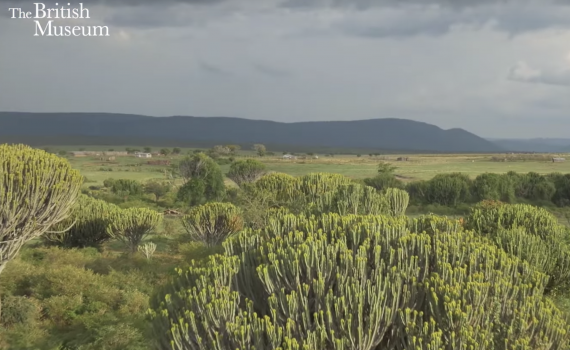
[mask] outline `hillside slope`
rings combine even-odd
[[[101,113],[30,113],[0,112],[0,141],[9,139],[11,143],[16,139],[26,142],[35,137],[75,138],[84,136],[88,139],[99,138],[117,138],[132,139],[181,141],[186,144],[193,142],[202,144],[211,142],[245,144],[259,143],[297,146],[389,150],[455,153],[486,152],[501,152],[502,148],[493,143],[461,129],[444,130],[431,124],[402,119],[380,119],[344,121],[282,123],[270,121],[222,117],[152,117],[136,115]]]

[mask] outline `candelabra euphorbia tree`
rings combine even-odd
[[[225,254],[213,256],[206,266],[195,264],[185,271],[181,270],[172,290],[150,314],[154,320],[159,349],[233,350],[242,349],[366,350],[491,349],[569,349],[569,329],[563,316],[543,294],[548,277],[525,261],[508,253],[474,232],[449,224],[446,231],[437,230],[441,223],[429,224],[429,216],[414,224],[404,217],[325,214],[316,216],[282,214],[271,218],[266,228],[258,231],[246,230],[224,243]],[[435,228],[429,233],[409,230],[421,226]]]
[[[17,254],[24,243],[41,235],[47,231],[53,226],[67,218],[79,192],[83,179],[78,170],[72,169],[68,161],[53,154],[23,145],[5,145],[0,145],[0,272],[4,269],[7,263]]]
[[[83,178],[77,170],[72,169],[69,163],[64,159],[52,154],[23,145],[12,145],[2,144],[0,148],[0,274],[7,264],[17,255],[23,245],[30,240],[42,235],[53,226],[66,219],[79,193]]]

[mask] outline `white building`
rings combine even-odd
[[[281,157],[284,159],[296,159],[296,157],[292,155],[288,154],[286,154]]]
[[[152,154],[150,153],[143,153],[137,152],[136,154],[135,152],[135,157],[140,158],[151,158],[152,156]]]

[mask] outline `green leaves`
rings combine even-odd
[[[24,243],[41,235],[54,225],[64,220],[69,214],[70,210],[78,195],[83,179],[77,170],[72,169],[67,160],[60,158],[55,155],[23,145],[5,145],[0,145],[0,224],[0,273],[8,261],[14,258]]]
[[[123,242],[130,250],[133,253],[137,251],[138,247],[146,236],[153,232],[161,222],[163,217],[162,214],[150,209],[142,208],[130,208],[112,212],[110,219],[110,224],[107,229],[108,234],[112,237]]]
[[[110,203],[81,194],[72,209],[71,214],[67,219],[52,227],[42,236],[42,240],[49,245],[54,245],[62,247],[71,248],[98,247],[111,238],[107,232],[113,212],[120,210],[118,207]]]
[[[282,214],[271,217],[263,230],[246,230],[225,242],[226,255],[212,257],[205,268],[194,267],[179,276],[170,294],[153,314],[158,338],[173,349],[336,349],[389,350],[412,349],[568,349],[569,330],[562,315],[543,295],[548,277],[531,264],[493,244],[474,232],[464,230],[458,222],[432,216],[410,222],[406,217],[324,214],[317,216]],[[532,257],[536,250],[529,248],[525,256]]]
[[[241,211],[236,207],[229,203],[217,203],[215,202],[192,208],[188,215],[185,215],[182,220],[183,226],[190,236],[192,240],[202,242],[209,246],[214,246],[219,244],[228,237],[240,231],[243,227],[243,220],[241,217]]]

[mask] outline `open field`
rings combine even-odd
[[[270,171],[282,172],[295,176],[299,176],[313,172],[326,172],[342,174],[352,178],[363,178],[375,176],[377,164],[382,161],[390,163],[397,167],[396,173],[404,180],[408,181],[429,179],[440,173],[458,172],[465,173],[473,177],[485,172],[502,173],[513,171],[520,173],[535,172],[542,174],[555,172],[570,173],[570,161],[554,163],[550,160],[551,155],[529,155],[527,160],[505,161],[495,161],[491,159],[498,155],[405,155],[409,161],[397,161],[398,155],[384,156],[375,156],[363,155],[359,157],[351,155],[328,157],[322,156],[318,159],[307,158],[290,160],[282,159],[280,155],[258,158],[267,165]],[[91,184],[101,184],[106,178],[125,178],[143,181],[164,178],[166,166],[147,165],[148,159],[143,159],[128,156],[116,157],[116,161],[102,161],[97,157],[69,157],[71,164],[85,175]],[[184,156],[155,157],[150,160],[167,159],[174,163]],[[242,152],[235,158],[248,157],[254,157],[253,153],[247,152]],[[226,173],[230,165],[222,165],[222,170]],[[532,159],[542,157],[543,160]],[[94,147],[86,150],[96,150]]]

